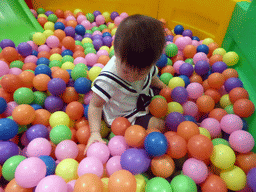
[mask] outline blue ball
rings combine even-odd
[[[82,77],[78,78],[75,82],[74,87],[77,92],[77,93],[81,94],[85,94],[89,92],[91,89],[91,81],[89,79]]]
[[[157,60],[156,66],[160,68],[162,68],[166,66],[167,62],[168,62],[167,57],[165,54],[162,54],[158,61]]]
[[[243,126],[242,130],[247,131],[248,131],[248,125],[246,120],[242,118],[241,118],[243,122]]]
[[[176,25],[174,29],[174,33],[177,35],[181,35],[183,33],[184,29],[185,28],[181,25]]]
[[[38,59],[36,63],[38,65],[42,64],[49,65],[50,62],[49,59],[45,58],[46,57],[42,57]]]
[[[106,32],[102,34],[102,36],[103,38],[107,36],[108,36],[112,37],[110,33],[108,32]]]
[[[84,36],[85,34],[86,29],[85,28],[83,25],[77,25],[75,28],[75,32],[79,35]]]
[[[54,175],[55,173],[56,165],[55,161],[52,157],[48,156],[40,156],[39,158],[45,163],[46,167],[46,176],[50,175]]]
[[[184,75],[180,75],[179,77],[183,79],[185,83],[185,87],[186,87],[190,84],[190,80],[188,76]]]
[[[206,54],[206,56],[209,52],[209,47],[207,45],[201,44],[203,45],[199,45],[197,48],[197,52],[202,52]]]
[[[37,104],[32,104],[31,106],[35,109],[33,110],[43,109],[42,106],[41,106]]]
[[[65,25],[61,22],[56,22],[54,25],[55,30],[59,29],[64,30],[65,29]]]
[[[32,55],[33,55],[37,57],[38,56],[38,52],[36,50],[32,50]]]
[[[50,67],[44,64],[42,64],[38,65],[35,69],[34,74],[35,72],[35,75],[41,74],[45,74],[49,76],[50,78],[51,76],[51,69],[49,68]]]
[[[84,115],[87,120],[88,118],[88,114],[89,104],[87,105],[84,104],[83,107],[84,105]]]
[[[184,115],[185,121],[193,121],[191,122],[197,123],[196,119],[193,117],[189,115]]]
[[[145,139],[144,144],[145,149],[147,153],[151,156],[155,157],[156,156],[160,156],[165,154],[166,153],[168,144],[167,141],[166,136],[165,138],[164,134],[157,132],[153,132],[149,134],[148,134]]]
[[[73,56],[73,52],[70,50],[67,49],[65,50],[61,53],[62,58],[63,57],[66,55],[68,55]]]
[[[5,99],[1,97],[0,98],[0,114],[4,113],[7,107],[7,103]]]
[[[7,118],[3,118],[1,119],[0,120],[0,140],[6,141],[16,136],[18,132],[18,125],[14,120]]]
[[[193,35],[192,40],[195,40],[200,41],[199,37],[195,36],[194,37]]]

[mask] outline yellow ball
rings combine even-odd
[[[116,32],[117,28],[113,28],[111,31],[111,35],[114,36]]]
[[[47,38],[52,35],[54,35],[54,32],[51,30],[45,30],[43,33],[46,37]]]
[[[182,114],[184,113],[184,112],[183,108],[181,104],[177,102],[169,102],[168,105],[168,114],[174,112],[178,112]]]
[[[89,70],[88,75],[90,80],[93,81],[97,78],[100,73],[102,69],[101,67],[95,66],[93,67]]]
[[[108,128],[104,120],[101,121],[101,126],[100,133],[102,138],[105,138],[111,130],[112,129]]]
[[[174,89],[176,87],[180,87],[178,86],[182,87],[185,87],[185,83],[183,79],[179,77],[172,77],[174,78],[170,79],[168,86],[170,88]]]
[[[58,125],[64,125],[69,126],[70,122],[70,118],[69,117],[65,112],[61,111],[57,111],[52,114],[51,115],[49,121],[51,127],[54,127]]]
[[[108,186],[109,178],[105,177],[101,179],[101,180],[103,184],[103,192],[109,192]]]
[[[40,14],[39,13],[38,18],[43,17],[47,19],[49,18],[44,14]]]
[[[173,29],[170,31],[174,34],[172,35],[176,35],[174,31],[174,29]]]
[[[144,192],[145,191],[146,183],[145,179],[144,178],[141,174],[137,174],[139,175],[135,175],[135,177],[137,185],[136,192]]]
[[[234,166],[229,169],[221,171],[220,176],[226,184],[228,189],[235,191],[239,191],[246,187],[246,175],[244,171],[240,168],[236,166]]]
[[[204,128],[200,127],[199,128],[200,134],[204,135],[210,139],[211,139],[211,136],[208,130]]]
[[[226,94],[222,96],[220,100],[220,105],[223,109],[228,106],[231,105],[232,105],[232,104],[229,98],[229,94]]]
[[[234,164],[236,160],[235,151],[234,153],[233,149],[226,145],[220,144],[215,146],[214,146],[212,154],[210,158],[211,162],[218,168],[222,169],[222,170],[231,168]]]
[[[92,42],[91,38],[86,37],[86,39],[85,37],[82,41],[82,44],[87,43],[92,43]]]
[[[228,53],[224,54],[223,58],[223,62],[225,62],[228,66],[232,66],[238,63],[239,59],[239,57],[237,53],[236,52],[232,52],[232,51],[230,52],[226,52]]]
[[[218,48],[214,50],[212,55],[216,55],[216,54],[220,55],[224,56],[222,55],[226,54],[226,50],[223,48]]]
[[[66,183],[72,180],[74,180],[78,179],[78,176],[77,171],[79,163],[76,160],[69,158],[61,161],[57,166],[55,172],[55,174],[63,178],[64,179]]]
[[[55,30],[54,27],[54,23],[49,21],[45,23],[44,26],[45,31],[46,30],[50,30],[54,31]]]
[[[215,41],[211,38],[207,38],[203,40],[202,44],[209,45],[209,44],[214,42]]]
[[[35,33],[34,33],[32,38],[33,42],[37,45],[41,45],[45,44],[46,40],[46,36],[42,33],[41,32],[37,32]]]
[[[98,50],[104,50],[108,51],[109,54],[109,47],[105,46],[103,46]]]
[[[104,16],[106,24],[107,23],[111,21],[110,13],[108,12],[103,12],[102,15]]]
[[[49,59],[50,61],[57,60],[61,62],[62,60],[62,56],[59,54],[55,53],[51,55]]]
[[[108,25],[108,29],[112,30],[115,26],[115,24],[113,23],[111,23]]]
[[[66,70],[69,69],[73,70],[75,66],[73,63],[68,61],[68,62],[63,63],[61,67],[61,68]]]
[[[75,15],[80,12],[84,12],[80,9],[75,9],[74,11],[74,15]]]

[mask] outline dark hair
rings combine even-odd
[[[165,34],[162,22],[154,18],[142,15],[137,14],[128,17],[123,20],[118,27],[115,35],[114,46],[115,54],[121,58],[121,62],[125,62],[129,67],[136,69],[144,69],[149,67],[159,59],[163,51],[165,44]]]

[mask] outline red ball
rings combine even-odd
[[[168,109],[167,101],[165,99],[161,98],[156,98],[152,100],[149,106],[150,113],[154,116],[158,118],[164,117],[167,113]]]
[[[233,106],[234,113],[239,116],[242,117],[246,118],[251,116],[254,112],[255,111],[255,107],[252,101],[251,101],[247,99],[240,99],[236,101]]]
[[[131,126],[131,123],[124,117],[119,117],[115,119],[112,123],[111,128],[112,132],[116,135],[119,135],[124,136],[125,134],[126,129]]]

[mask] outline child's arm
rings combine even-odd
[[[152,79],[151,86],[155,87],[159,89],[163,89],[164,88],[168,86],[162,82],[158,77],[159,76],[154,76]]]

